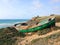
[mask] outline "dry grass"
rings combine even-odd
[[[13,37],[23,36],[22,37],[22,38],[26,36],[22,33],[18,33],[20,32],[16,33],[18,32],[14,29],[10,28],[4,28],[6,29],[2,28],[4,29],[0,29],[0,45],[18,45],[16,44],[15,43],[17,39]],[[60,42],[60,33],[55,33],[57,34],[54,34],[44,38],[39,38],[34,40],[33,39],[31,43],[34,45],[38,45],[36,44],[41,45],[55,45],[53,44],[57,45],[60,44],[57,42]],[[50,28],[46,28],[48,29],[44,29],[37,32],[38,35],[42,35],[46,34],[51,31]],[[56,18],[56,22],[60,22],[60,15],[55,15]],[[51,16],[43,16],[45,17],[41,17],[40,21],[41,20],[45,19]],[[54,27],[54,29],[55,31],[59,29],[60,29],[60,27],[56,27],[58,26]],[[59,44],[57,44],[57,43],[58,43]],[[27,44],[26,43],[26,45],[27,45]]]
[[[48,28],[41,30],[37,31],[38,36],[39,35],[43,35],[49,33],[47,32],[51,32],[51,29],[49,28]]]
[[[31,41],[31,45],[38,45],[36,44],[41,45],[54,45],[58,43],[59,41],[60,43],[60,32],[46,37],[44,38],[39,38]]]

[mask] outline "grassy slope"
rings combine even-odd
[[[55,18],[56,16],[56,22],[60,22],[60,15],[56,15]]]
[[[20,33],[17,33],[16,29],[12,28],[3,28],[1,29],[0,30],[0,45],[15,45],[15,43],[17,39],[15,38],[13,38],[19,36]],[[57,23],[58,22],[60,21],[60,16],[56,16]],[[43,16],[41,20],[47,18],[47,16],[44,16],[44,18]],[[44,31],[44,33],[45,33],[45,32]]]
[[[43,38],[36,39],[31,41],[31,45],[38,45],[36,44],[41,45],[59,45],[60,43],[59,44],[60,40],[60,32],[55,34],[54,34],[47,37]],[[60,15],[55,15],[56,19],[56,22],[60,22]],[[56,27],[53,29],[57,30],[60,29],[60,27]],[[45,32],[47,31],[44,29],[46,31],[41,30],[44,31],[42,33],[38,32],[39,35],[44,33]],[[41,19],[47,18],[49,18],[45,16],[44,18]],[[49,15],[49,17],[50,17],[50,16]]]
[[[6,27],[8,28],[4,28],[0,29],[0,45],[18,45],[16,43],[18,35],[19,36],[23,36],[24,38],[25,35],[21,33],[18,32],[15,28],[11,27]]]
[[[16,29],[11,29],[11,30],[8,28],[3,28],[1,29],[0,30],[0,45],[12,45],[13,44],[14,45],[14,43],[16,39],[17,38],[12,38],[15,37],[15,33],[14,35],[15,31],[14,30]]]
[[[43,38],[38,38],[31,41],[30,45],[37,45],[38,44],[38,45],[60,45],[60,31],[58,33],[53,34]],[[40,32],[38,32],[38,35],[40,36],[40,35],[43,35],[47,33],[48,34],[47,32],[50,32],[46,30],[50,30],[50,29],[45,29]],[[60,27],[56,27],[53,29],[56,31],[60,30]],[[50,33],[51,33],[51,32]]]
[[[59,44],[60,40],[60,32],[46,37],[44,38],[40,38],[33,40],[32,40],[31,44],[34,45],[38,45],[36,44],[41,45],[59,45],[60,43]]]

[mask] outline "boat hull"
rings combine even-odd
[[[44,29],[52,26],[55,25],[55,19],[54,19],[49,22],[39,26],[32,28],[24,30],[19,30],[19,32],[23,33],[27,33],[36,31]]]

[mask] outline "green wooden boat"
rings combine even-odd
[[[25,29],[19,30],[18,31],[22,33],[27,33],[36,31],[41,30],[47,28],[51,26],[54,26],[55,24],[55,18],[52,18],[49,22],[48,19],[43,20],[38,24],[40,24],[42,25],[32,28],[27,29],[23,30]]]

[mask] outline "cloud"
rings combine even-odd
[[[0,0],[0,2],[4,7],[9,8],[13,8],[12,4],[16,2],[16,0]]]
[[[50,3],[56,3],[60,2],[60,0],[50,0]]]
[[[39,9],[44,5],[38,0],[33,0],[32,3],[34,9]]]
[[[10,18],[14,16],[15,16],[16,12],[17,12],[14,6],[12,5],[14,4],[18,1],[16,0],[0,0],[0,18]]]
[[[52,9],[53,11],[60,12],[60,7],[56,6],[55,5]]]
[[[27,11],[25,11],[27,16],[29,16],[30,14],[30,18],[31,17],[38,15],[39,15],[40,11],[43,6],[43,4],[39,1],[41,0],[33,0],[30,2],[30,6],[25,10]],[[27,15],[27,14],[28,14],[28,15]]]
[[[60,0],[51,0],[54,2],[60,2]]]

